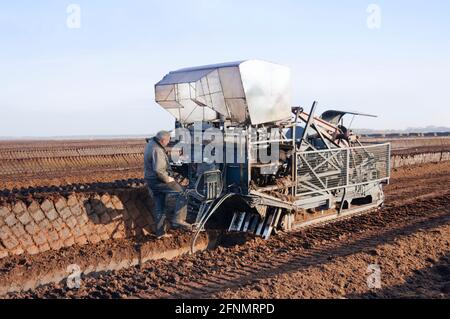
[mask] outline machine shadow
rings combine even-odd
[[[142,241],[145,237],[154,233],[154,223],[152,215],[153,199],[146,189],[139,189],[132,192],[118,192],[113,194],[119,200],[112,206],[110,202],[106,204],[98,198],[91,198],[83,203],[84,207],[88,215],[89,219],[95,226],[98,232],[102,232],[102,226],[109,229],[110,238],[118,239],[123,238],[133,238],[137,241]]]

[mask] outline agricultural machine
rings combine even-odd
[[[384,198],[382,186],[390,181],[390,144],[364,146],[350,129],[343,125],[343,119],[347,114],[369,116],[365,114],[331,110],[316,117],[317,101],[308,113],[301,107],[292,107],[290,100],[290,70],[286,67],[259,60],[237,62],[182,69],[168,74],[155,85],[156,102],[176,118],[174,140],[170,151],[173,170],[187,180],[188,217],[196,227],[196,235],[214,221],[229,231],[250,232],[268,239],[273,232],[281,230],[286,231],[342,218],[376,209],[383,204]]]

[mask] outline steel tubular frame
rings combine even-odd
[[[335,149],[301,152],[296,154],[298,164],[302,164],[303,168],[307,168],[300,171],[297,167],[297,185],[298,189],[296,196],[303,196],[327,193],[334,190],[343,189],[354,186],[358,186],[376,182],[388,181],[390,177],[390,143],[377,145]],[[345,154],[340,171],[330,175],[338,178],[337,181],[338,185],[329,187],[326,180],[327,176],[322,176],[316,171],[327,163],[331,165],[331,160],[337,158],[340,152]],[[361,157],[359,162],[355,162],[355,158],[354,153]],[[305,180],[305,173],[309,174],[309,180]],[[310,191],[299,191],[303,188]],[[361,152],[367,155],[362,157]],[[350,162],[353,157],[354,163]],[[366,166],[370,166],[368,170]],[[332,166],[336,168],[334,164]]]

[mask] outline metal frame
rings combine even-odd
[[[390,178],[390,143],[375,145],[367,146],[361,146],[342,149],[341,148],[335,149],[300,152],[296,154],[297,158],[297,162],[305,163],[308,167],[309,171],[320,183],[323,187],[321,188],[316,185],[308,185],[312,183],[305,183],[305,181],[301,181],[301,171],[300,173],[297,167],[297,185],[303,183],[302,187],[312,190],[309,192],[297,192],[295,197],[317,194],[323,194],[334,190],[343,189],[350,187],[365,185],[376,182],[388,181]],[[354,183],[350,180],[350,170],[352,169],[350,161],[351,156],[351,151],[355,150],[363,150],[368,153],[373,153],[374,150],[381,150],[386,156],[386,162],[383,159],[383,163],[386,163],[386,172],[385,171],[386,176],[378,179],[370,179],[364,182]],[[316,173],[317,168],[322,166],[325,162],[329,162],[336,155],[331,155],[331,157],[326,159],[318,164],[316,167],[312,167],[305,155],[314,155],[339,153],[340,152],[345,153],[345,166],[341,168],[340,176],[341,175],[346,177],[343,179],[344,183],[338,186],[332,187],[327,187],[321,178],[323,178]],[[359,168],[364,165],[361,163],[353,168]],[[381,162],[381,156],[378,161]],[[338,173],[334,175],[339,175]]]

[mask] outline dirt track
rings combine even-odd
[[[69,290],[64,283],[47,285],[33,291],[9,295],[10,298],[35,297],[146,298],[214,298],[218,297],[233,298],[354,298],[417,297],[450,298],[450,208],[449,201],[450,161],[437,164],[429,164],[418,167],[399,169],[393,172],[392,184],[386,188],[387,199],[386,207],[378,212],[294,233],[274,235],[268,242],[258,238],[252,239],[241,245],[225,245],[214,250],[168,260],[152,261],[136,267],[101,274],[84,276],[81,288],[77,290]],[[368,265],[379,265],[381,272],[381,289],[369,289],[367,283]]]

